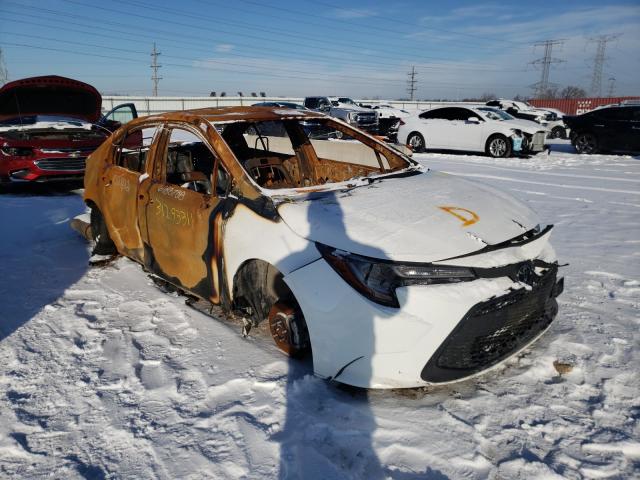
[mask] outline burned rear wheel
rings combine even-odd
[[[272,307],[268,316],[270,331],[273,338],[278,348],[291,357],[299,357],[307,353],[310,348],[309,334],[307,328],[305,320],[299,307],[290,305],[289,302],[277,302]]]

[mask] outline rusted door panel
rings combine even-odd
[[[214,245],[221,243],[219,239],[222,217],[219,211],[220,203],[215,196],[204,195],[182,187],[170,184],[154,183],[149,190],[149,201],[146,208],[146,223],[149,246],[147,266],[156,273],[175,284],[179,285],[202,297],[218,303],[219,299],[218,270]]]
[[[108,224],[110,236],[120,252],[142,261],[144,251],[137,220],[138,204],[138,189],[140,185],[139,181],[141,174],[118,166],[108,166],[104,172],[101,179],[103,192],[102,196],[103,206],[102,210]]]

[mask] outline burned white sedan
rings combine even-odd
[[[541,228],[535,214],[522,203],[493,189],[424,168],[396,150],[338,120],[314,112],[264,107],[243,107],[169,113],[135,120],[118,130],[88,159],[84,199],[91,208],[91,231],[96,242],[95,253],[120,253],[142,264],[148,271],[203,301],[243,315],[255,324],[266,321],[277,345],[292,356],[311,349],[316,375],[360,387],[383,388],[411,387],[461,380],[493,367],[531,343],[549,327],[557,312],[556,296],[562,291],[555,254],[549,243],[551,226]]]

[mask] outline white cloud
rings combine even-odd
[[[377,16],[376,12],[370,9],[336,9],[332,11],[332,15],[337,18],[344,19],[350,19],[365,18],[370,17]]]
[[[233,50],[234,49],[234,45],[230,44],[218,44],[217,46],[216,44],[215,51],[218,52],[229,52]]]

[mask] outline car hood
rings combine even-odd
[[[431,262],[475,252],[487,246],[504,242],[534,228],[539,222],[534,212],[521,202],[488,186],[438,172],[429,171],[403,178],[389,178],[349,190],[326,191],[301,201],[285,202],[278,206],[279,215],[295,233],[309,240],[361,255],[398,261]]]
[[[95,88],[83,82],[59,76],[42,76],[17,80],[6,84],[0,90],[0,120],[21,116],[46,115],[56,115],[77,118],[93,123],[97,122],[101,115],[101,96]]]
[[[534,134],[539,131],[546,130],[545,126],[538,123],[534,121],[523,119],[515,118],[511,120],[505,120],[503,124],[509,124],[514,126],[514,128],[518,128],[530,134]]]

